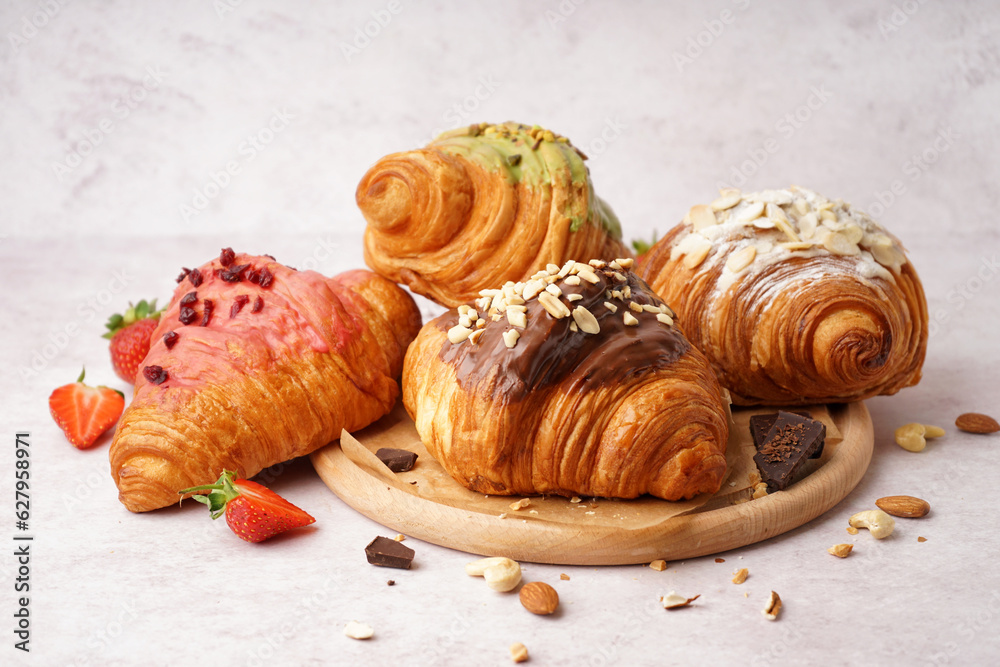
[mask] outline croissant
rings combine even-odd
[[[612,262],[568,263],[535,273],[526,283],[506,283],[501,290],[488,290],[473,304],[464,304],[425,325],[405,355],[402,400],[428,450],[462,486],[486,494],[552,494],[632,498],[646,493],[672,501],[719,489],[726,471],[727,411],[718,381],[704,356],[689,343],[672,320],[672,311],[631,270],[631,258]]]
[[[111,468],[121,502],[132,512],[147,511],[176,503],[180,489],[210,483],[227,468],[246,478],[271,465],[306,454],[339,437],[342,428],[356,431],[388,413],[399,396],[398,380],[406,348],[420,328],[420,315],[411,297],[393,283],[367,271],[350,271],[330,279],[312,271],[295,271],[266,256],[238,255],[226,248],[220,257],[197,269],[183,271],[171,303],[162,314],[138,377],[133,400],[121,419],[110,449]]]
[[[736,404],[788,405],[851,401],[894,392],[919,382],[928,339],[928,314],[922,285],[900,242],[869,217],[839,200],[832,201],[806,189],[796,188],[748,194],[726,189],[713,204],[693,206],[682,224],[675,227],[642,258],[639,272],[659,295],[676,309],[680,322],[692,343],[704,352]]]
[[[584,156],[564,138],[546,130],[510,122],[498,125],[479,124],[442,134],[425,148],[386,156],[377,162],[363,177],[356,191],[357,203],[368,223],[364,239],[365,260],[373,270],[441,304],[451,307],[476,299],[480,290],[509,281],[521,281],[550,263],[561,264],[570,257],[587,256],[610,257],[632,256],[621,242],[621,227],[611,208],[595,195]]]

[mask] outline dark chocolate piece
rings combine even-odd
[[[750,417],[750,429],[755,449],[759,450],[772,426],[778,417],[778,412],[772,413],[754,415]],[[788,412],[807,418],[811,418],[811,414],[806,411],[795,411]],[[822,443],[819,448],[810,458],[818,458],[822,455],[823,447]]]
[[[410,569],[415,553],[412,549],[394,540],[380,536],[374,539],[365,549],[368,562],[373,565],[403,569]]]
[[[788,412],[780,411],[773,425],[767,434],[764,441],[754,456],[754,460],[767,487],[769,493],[784,489],[794,482],[805,461],[821,447],[825,439],[826,428],[821,422]]]
[[[376,452],[376,456],[394,473],[406,472],[412,469],[418,457],[416,453],[403,449],[385,448],[381,448]]]

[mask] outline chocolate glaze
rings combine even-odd
[[[618,271],[627,281],[619,282],[610,269],[594,270],[600,279],[595,285],[581,279],[581,285],[570,285],[561,280],[555,283],[562,291],[560,299],[571,311],[580,306],[587,308],[597,319],[601,330],[597,335],[571,331],[572,316],[559,319],[551,317],[535,297],[525,303],[528,323],[514,348],[507,348],[502,336],[511,327],[505,316],[495,323],[486,313],[478,313],[487,320],[484,333],[475,345],[468,341],[456,344],[445,339],[438,357],[455,367],[458,383],[467,391],[484,392],[502,401],[520,401],[533,391],[569,381],[567,388],[582,391],[667,366],[687,352],[691,346],[678,329],[658,321],[655,313],[630,311],[628,303],[663,305],[662,301],[645,282],[630,271]],[[444,332],[458,324],[458,311],[450,311],[432,322]],[[631,299],[608,298],[607,291],[622,290],[627,284],[631,290]],[[636,326],[625,326],[624,312],[630,312],[640,323]],[[581,294],[583,299],[573,302],[566,301],[569,294]],[[615,313],[603,305],[606,300],[619,307]]]

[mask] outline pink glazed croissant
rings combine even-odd
[[[397,400],[404,353],[420,326],[420,315],[411,297],[390,281],[364,270],[349,271],[330,279],[312,271],[296,271],[265,256],[237,254],[226,248],[219,258],[180,276],[178,287],[153,336],[150,352],[140,366],[133,400],[122,417],[109,453],[120,500],[132,512],[148,511],[178,502],[178,490],[213,482],[225,468],[248,478],[266,467],[308,453],[339,437],[341,429],[359,430],[387,413]]]

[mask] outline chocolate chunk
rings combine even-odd
[[[781,411],[754,456],[754,460],[760,472],[762,480],[767,484],[768,493],[784,489],[794,482],[805,461],[823,445],[826,433],[825,425],[818,421],[788,412]]]
[[[766,414],[754,415],[750,417],[750,429],[755,448],[759,450],[772,426],[773,426],[778,417],[778,413],[768,413]],[[798,415],[807,418],[811,418],[811,414],[806,411],[788,411],[792,414]],[[810,458],[819,458],[823,450],[823,444],[821,443],[819,448]]]
[[[365,549],[368,562],[377,566],[410,569],[415,554],[413,550],[400,543],[388,538],[380,536],[374,539]]]
[[[401,449],[387,448],[381,448],[376,452],[376,456],[392,471],[397,473],[406,472],[412,469],[418,457],[416,453]]]

